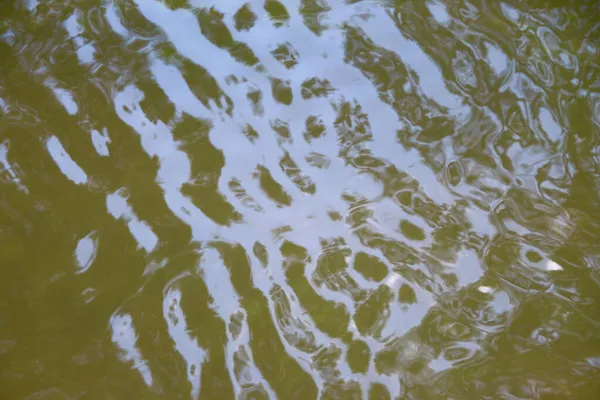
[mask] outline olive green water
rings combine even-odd
[[[597,1],[359,1],[355,0],[229,1],[190,0],[34,1],[0,2],[0,399],[590,399],[600,397],[600,13]]]

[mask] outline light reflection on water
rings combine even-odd
[[[600,10],[593,1],[484,2],[319,0],[226,2],[184,1],[27,2],[14,0],[0,12],[0,363],[0,392],[8,398],[46,398],[50,397],[307,399],[386,398],[590,398],[598,395],[599,319],[599,190],[600,108],[598,55]]]

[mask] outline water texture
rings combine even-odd
[[[600,397],[600,5],[597,1],[437,0],[251,0],[134,0],[92,1],[4,1],[0,6],[0,399],[591,399]]]

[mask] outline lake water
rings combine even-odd
[[[597,1],[291,0],[170,0],[56,1],[14,0],[0,4],[0,398],[7,399],[587,399],[600,397],[600,7]]]

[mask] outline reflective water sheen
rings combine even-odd
[[[0,20],[0,397],[4,399],[585,399],[600,396],[600,12],[598,1],[370,0],[118,0],[92,1],[2,1]]]

